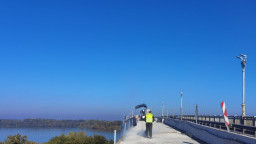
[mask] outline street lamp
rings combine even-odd
[[[241,55],[236,57],[241,60],[242,72],[243,77],[242,84],[242,118],[246,117],[245,116],[245,69],[247,61],[247,56],[243,54],[239,54]]]
[[[181,92],[181,101],[180,114],[180,119],[182,120],[183,115],[182,110],[182,102],[183,92]]]
[[[198,123],[198,105],[196,103],[195,108],[195,113],[196,123]]]
[[[162,117],[164,117],[164,102],[162,102]]]

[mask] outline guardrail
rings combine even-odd
[[[228,116],[230,125],[230,130],[236,133],[252,136],[256,137],[256,117],[246,117],[242,118],[241,116]],[[183,115],[182,120],[189,121],[203,125],[204,125],[208,126],[225,130],[226,128],[223,116],[216,116],[202,115],[195,117],[197,116],[191,115]],[[166,117],[166,115],[164,118],[180,119],[180,116],[170,116]]]
[[[122,127],[123,131],[123,134],[122,135],[126,133],[127,130],[133,126],[133,124],[134,116],[129,116],[131,117],[126,117],[123,121],[123,129]]]
[[[176,119],[170,118],[164,118],[164,124],[165,124],[172,127],[176,129],[184,132],[191,137],[202,141],[203,142],[207,143],[220,144],[255,144],[256,142],[256,138],[245,135],[239,134],[232,132],[228,132],[228,131],[215,128],[203,125],[197,124],[193,122],[185,120]]]
[[[126,116],[124,120],[123,119],[122,130],[121,137],[118,141],[117,144],[121,143],[122,140],[124,135],[125,135],[126,131],[132,127],[133,126],[133,122],[134,116]]]

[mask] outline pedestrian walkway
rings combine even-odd
[[[181,133],[178,131],[164,124],[155,122],[153,124],[153,136],[151,139],[145,137],[145,122],[143,121],[139,121],[136,127],[133,127],[128,130],[121,141],[120,144],[199,144],[199,143],[186,135]]]

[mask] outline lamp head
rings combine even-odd
[[[242,60],[242,57],[238,56],[236,56],[237,58]]]
[[[247,55],[241,54],[239,54],[245,58],[247,58]]]

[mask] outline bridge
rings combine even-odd
[[[154,122],[153,125],[153,129],[152,138],[149,138],[151,139],[145,137],[145,122],[143,121],[139,121],[136,126],[132,128],[124,134],[123,139],[122,138],[119,142],[119,144],[165,144],[169,143],[182,144],[186,143],[189,144],[197,144],[199,143],[188,136],[162,123],[158,122]]]
[[[121,139],[116,143],[121,144],[162,144],[172,143],[183,144],[187,144],[208,143],[219,144],[223,143],[228,144],[256,144],[256,129],[255,125],[256,121],[256,117],[249,117],[229,116],[230,127],[230,131],[226,130],[225,123],[223,116],[205,116],[185,115],[181,116],[166,116],[158,117],[158,122],[153,122],[153,135],[152,139],[146,138],[145,135],[145,121],[138,121],[137,126],[133,126],[134,117],[130,117],[124,120],[124,133]]]

